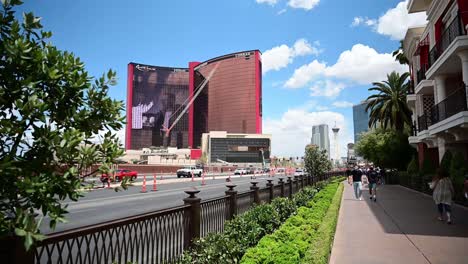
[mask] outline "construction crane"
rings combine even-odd
[[[195,90],[196,91],[194,95],[191,99],[189,97],[186,101],[190,99],[190,100],[185,107],[170,126],[161,126],[164,128],[162,129],[165,133],[165,137],[169,137],[170,132],[175,126],[193,103],[198,96],[204,88],[211,78],[216,71],[219,66],[220,62],[218,62],[210,72],[208,76]],[[176,110],[174,114],[178,111]]]

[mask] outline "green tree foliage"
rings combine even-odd
[[[455,199],[461,201],[463,201],[464,197],[463,196],[463,187],[464,177],[468,172],[468,168],[467,163],[462,153],[457,151],[453,155],[453,157],[450,164],[449,170],[449,174],[452,180],[454,186],[455,192]]]
[[[327,159],[326,151],[320,151],[316,146],[312,145],[307,145],[305,151],[304,164],[307,171],[310,175],[320,175],[326,172],[331,170],[332,166],[331,162]]]
[[[387,75],[387,80],[382,82],[374,82],[372,87],[367,90],[372,91],[377,91],[377,94],[372,95],[367,98],[368,104],[365,111],[370,111],[369,118],[369,127],[375,127],[380,126],[384,128],[393,128],[400,132],[404,131],[406,125],[411,128],[411,117],[412,113],[406,102],[406,96],[410,85],[407,81],[409,74],[405,73],[401,75],[395,71]]]
[[[393,130],[387,130],[379,128],[363,133],[359,141],[355,146],[356,153],[369,161],[373,162],[377,166],[388,168],[394,168],[402,170],[406,169],[409,162],[415,151],[409,144],[407,135],[398,132]]]
[[[416,156],[413,156],[413,157],[407,167],[407,172],[409,175],[413,175],[418,173],[419,170],[418,165],[418,160]]]
[[[451,163],[453,158],[452,152],[449,150],[447,150],[444,155],[441,161],[440,166],[442,168],[446,171],[449,172]]]
[[[400,45],[398,49],[394,51],[393,50],[392,56],[395,57],[395,61],[396,61],[403,65],[407,65],[409,64],[409,60],[408,59],[405,55],[403,51],[403,40],[400,40]]]
[[[0,236],[16,235],[24,238],[27,249],[38,239],[42,238],[39,229],[41,219],[37,215],[50,217],[50,227],[54,228],[57,222],[65,222],[66,207],[60,202],[67,198],[76,201],[80,196],[81,180],[84,170],[92,164],[101,164],[99,171],[109,171],[110,166],[123,152],[114,133],[108,132],[102,135],[102,131],[113,131],[121,129],[124,119],[120,114],[123,109],[123,102],[111,99],[108,95],[109,87],[115,84],[116,74],[111,70],[105,75],[95,80],[89,75],[80,59],[71,53],[59,50],[48,41],[52,32],[42,30],[40,19],[31,13],[24,13],[22,19],[15,14],[14,7],[23,4],[18,0],[2,0],[0,11],[0,170]],[[100,144],[93,144],[100,132]]]

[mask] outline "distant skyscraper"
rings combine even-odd
[[[313,126],[312,129],[312,138],[311,143],[319,147],[320,150],[326,150],[327,152],[328,159],[330,159],[330,147],[329,132],[328,125],[324,124],[320,124],[322,125]]]
[[[368,121],[369,123],[369,114],[365,111],[366,105],[367,107],[367,102],[364,101],[357,105],[353,105],[353,114],[354,134],[354,141],[356,144],[359,140],[360,136],[361,133],[366,132],[369,130]]]

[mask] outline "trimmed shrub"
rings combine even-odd
[[[311,202],[315,196],[321,197],[331,191],[323,183],[324,189],[319,192],[313,187],[307,187],[294,195],[293,199],[283,198],[277,198],[273,200],[271,204],[264,204],[258,205],[245,213],[236,217],[225,224],[224,234],[209,234],[204,238],[198,239],[190,250],[185,252],[179,263],[198,263],[202,264],[217,263],[238,263],[246,251],[257,244],[259,240],[266,235],[274,232],[284,221],[297,213],[300,217],[290,220],[291,229],[296,224],[307,221],[314,221],[315,230],[320,225],[320,221],[309,219],[315,213],[306,211],[305,207],[299,208],[301,206],[318,206]],[[290,238],[294,236],[306,239],[307,234],[312,234],[312,227],[308,227],[308,230],[299,229],[292,233],[288,231],[284,231],[278,235]],[[330,180],[332,184],[337,185],[339,181],[343,181],[344,177],[335,177]],[[295,251],[295,245],[284,252],[287,255]],[[307,244],[303,244],[303,251],[305,251]],[[307,232],[303,234],[300,232]]]
[[[296,215],[291,217],[276,231],[272,234],[266,236],[261,239],[257,246],[248,250],[241,260],[241,263],[279,263],[299,263],[314,242],[321,239],[318,235],[317,231],[320,227],[340,183],[334,181],[325,187],[321,191],[316,194],[312,200],[306,203],[306,206],[300,207]]]
[[[301,261],[301,263],[320,263],[327,264],[329,260],[337,223],[343,190],[344,186],[341,184],[338,189],[334,196],[331,204],[316,234],[313,243],[309,247],[304,257]]]
[[[442,168],[446,171],[449,172],[453,156],[451,151],[449,150],[447,150],[444,155],[441,161],[440,166]]]
[[[448,171],[454,187],[455,192],[455,196],[454,199],[458,201],[464,201],[463,190],[464,176],[468,171],[467,164],[465,160],[464,159],[463,154],[459,152],[455,152],[451,161],[451,163]]]

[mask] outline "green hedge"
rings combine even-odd
[[[306,263],[327,263],[336,224],[337,210],[341,201],[342,186],[341,179],[333,181],[316,194],[313,199],[304,206],[298,209],[297,215],[291,217],[275,232],[262,238],[256,247],[249,249],[242,258],[241,263],[251,264],[256,263],[299,263],[303,261]]]
[[[269,204],[265,204],[257,205],[242,215],[236,216],[233,220],[226,222],[224,232],[220,234],[212,233],[208,234],[205,238],[198,239],[190,250],[185,252],[179,263],[238,263],[248,248],[255,246],[262,237],[275,231],[287,219],[292,215],[296,214],[297,208],[304,205],[313,198],[317,191],[315,187],[306,187],[299,192],[293,195],[293,199],[285,198],[276,198]]]
[[[319,228],[315,237],[320,239],[315,239],[309,249],[306,253],[302,263],[328,263],[330,255],[336,228],[343,191],[344,187],[343,184],[340,184],[337,191],[334,196],[331,204]]]

